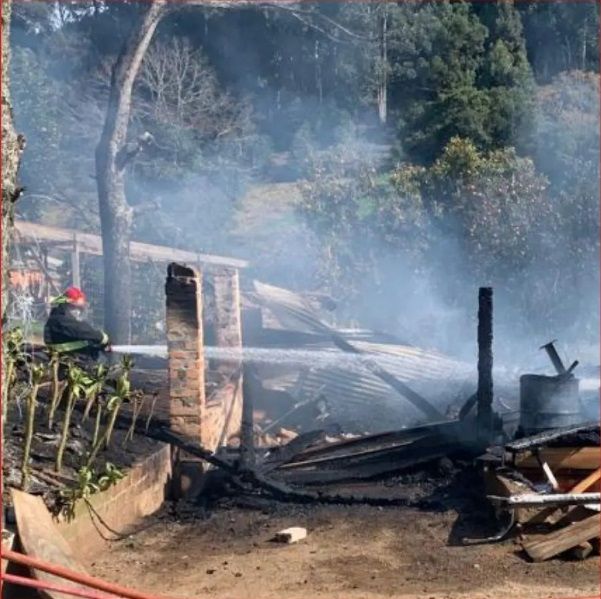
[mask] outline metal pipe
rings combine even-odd
[[[515,506],[568,505],[595,505],[598,510],[598,505],[601,500],[601,493],[587,493],[573,494],[569,493],[567,494],[552,494],[548,495],[528,494],[517,495],[508,497],[488,496],[490,500],[504,503],[511,506]]]
[[[67,587],[47,581],[43,581],[10,574],[2,574],[2,581],[16,585],[56,592],[83,598],[88,599],[114,599],[115,595],[110,595],[86,589],[81,589],[74,587]]]
[[[116,595],[128,599],[167,599],[167,598],[138,591],[113,583],[71,570],[62,566],[50,563],[43,560],[10,550],[3,549],[1,557],[9,561],[20,564],[33,569],[40,570],[71,581]]]
[[[553,340],[548,343],[540,347],[539,349],[544,349],[547,353],[554,367],[559,375],[566,374],[566,369],[554,345],[556,340]]]
[[[579,361],[577,360],[575,360],[566,371],[566,374],[571,374],[574,369],[579,365]]]

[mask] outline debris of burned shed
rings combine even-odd
[[[401,396],[430,419],[429,423],[393,432],[384,432],[333,442],[307,446],[299,436],[289,447],[276,448],[263,454],[262,471],[289,484],[319,485],[380,476],[464,451],[475,453],[488,445],[487,451],[476,463],[482,466],[490,498],[500,516],[505,512],[510,522],[502,532],[489,540],[501,540],[516,532],[520,535],[525,553],[535,561],[566,553],[574,558],[582,559],[598,551],[600,458],[598,421],[583,423],[586,418],[579,392],[579,382],[574,373],[577,360],[566,369],[552,341],[543,347],[556,371],[555,375],[525,374],[520,377],[517,431],[510,434],[511,424],[499,414],[493,391],[492,368],[492,289],[480,289],[478,338],[479,352],[477,391],[466,400],[456,419],[436,414],[423,406],[429,402],[411,389],[405,380],[401,387],[387,376],[403,378],[398,364],[381,370],[367,367],[362,376],[378,379],[376,386],[383,383]],[[259,287],[257,296],[287,323],[303,324],[314,334],[319,334],[343,351],[358,354],[357,342],[329,329],[300,306],[298,300],[285,292]],[[335,378],[325,369],[315,368],[303,373],[303,382],[315,377],[311,389],[318,398]],[[338,396],[348,411],[349,389],[336,388],[332,404]],[[343,381],[354,375],[347,372],[338,376]],[[364,400],[356,403],[373,408],[374,404]]]
[[[482,472],[488,495],[504,527],[496,536],[465,542],[491,542],[519,534],[526,554],[537,560],[568,553],[580,559],[595,553],[599,529],[594,529],[599,507],[599,421],[588,423],[576,373],[577,361],[565,368],[552,342],[542,347],[550,358],[556,374],[523,374],[519,380],[493,380],[492,328],[493,322],[492,289],[483,287],[479,293],[477,382],[473,377],[474,367],[438,353],[409,346],[390,336],[367,331],[336,330],[319,317],[314,300],[289,291],[255,282],[243,295],[244,335],[244,386],[241,430],[213,452],[202,451],[172,433],[159,432],[159,436],[227,472],[239,490],[251,488],[284,500],[349,502],[369,500],[364,496],[348,496],[354,481],[371,480],[421,468],[447,457],[474,462]],[[370,501],[386,502],[387,497],[369,497]]]
[[[554,346],[554,341],[540,347],[546,350],[556,371],[554,376],[526,374],[520,378],[520,422],[515,439],[505,444],[503,451],[497,453],[496,459],[482,459],[489,498],[495,504],[498,514],[505,513],[509,525],[494,540],[501,540],[512,532],[517,532],[524,551],[534,561],[542,561],[560,555],[582,560],[592,554],[599,554],[601,455],[599,421],[584,422],[584,410],[579,394],[579,382],[573,374],[577,361],[566,369]]]

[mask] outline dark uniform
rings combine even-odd
[[[74,353],[86,355],[95,358],[99,357],[99,352],[107,347],[109,342],[108,336],[103,331],[96,329],[80,317],[81,307],[69,302],[67,297],[61,295],[54,303],[44,329],[44,341],[48,348],[61,353]]]

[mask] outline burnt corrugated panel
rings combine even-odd
[[[361,355],[357,359],[352,368],[322,367],[317,363],[312,367],[299,370],[300,379],[288,376],[278,382],[270,381],[279,387],[293,393],[298,400],[307,400],[319,395],[324,398],[334,420],[345,425],[345,430],[381,431],[399,428],[409,423],[424,422],[423,415],[403,397],[380,379],[361,366]],[[473,376],[473,368],[438,352],[405,345],[372,342],[364,331],[362,340],[353,339],[352,344],[365,358],[376,362],[401,381],[420,387],[425,398],[435,404],[443,411],[465,380]],[[260,283],[255,283],[256,300],[271,311],[282,325],[291,329],[320,335],[310,347],[346,358],[350,355],[334,347],[332,343],[324,340],[323,335],[332,331],[302,298],[292,292]],[[347,339],[353,338],[351,333],[343,336]]]
[[[300,296],[288,290],[255,281],[254,284],[255,292],[254,297],[260,304],[268,308],[278,320],[283,327],[298,331],[313,332],[327,332],[329,329],[314,312],[308,301],[305,300]]]

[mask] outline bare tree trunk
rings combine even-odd
[[[16,134],[13,121],[10,94],[10,79],[9,72],[10,50],[10,41],[9,36],[12,4],[11,0],[2,0],[2,46],[1,63],[2,67],[1,82],[1,113],[2,129],[1,133],[2,155],[2,228],[1,233],[2,245],[1,301],[2,325],[5,321],[8,296],[8,255],[12,229],[12,221],[14,205],[20,194],[17,178],[21,154],[24,148],[24,139]],[[0,433],[0,453],[3,446],[4,434],[4,427],[7,410],[7,404],[5,400],[2,404],[2,425]],[[2,355],[2,377],[1,384],[3,393],[8,382],[4,363],[5,355],[3,350]],[[0,525],[4,526],[4,512],[2,512]]]
[[[314,45],[315,76],[317,93],[318,94],[319,104],[323,104],[323,81],[321,63],[320,49],[319,40],[315,40]]]
[[[131,269],[129,249],[133,211],[127,202],[125,195],[124,178],[128,157],[125,150],[130,117],[133,85],[143,59],[158,24],[166,12],[166,0],[152,0],[130,34],[113,68],[107,114],[102,134],[96,150],[96,174],[103,245],[104,263],[104,292],[105,326],[113,342],[123,344],[131,341]]]
[[[387,41],[387,32],[388,18],[386,5],[384,5],[382,14],[380,18],[380,79],[378,87],[378,109],[379,119],[382,124],[385,124],[387,120],[387,102],[388,80],[388,64]]]
[[[17,182],[17,178],[21,155],[24,148],[24,138],[16,133],[14,127],[10,94],[10,76],[9,72],[10,50],[10,41],[9,36],[12,4],[12,0],[2,0],[2,71],[1,94],[2,146],[2,278],[1,288],[2,322],[5,323],[8,294],[7,280],[9,260],[8,261],[12,229],[12,223],[14,206],[21,192]]]
[[[587,47],[588,25],[588,18],[585,18],[584,27],[583,25],[582,32],[583,39],[582,42],[582,59],[581,70],[584,71],[586,70],[587,56]]]
[[[20,194],[20,189],[17,183],[17,177],[21,154],[24,148],[24,138],[18,136],[14,128],[10,95],[10,77],[9,72],[10,50],[10,42],[9,35],[12,4],[12,0],[2,0],[2,72],[1,95],[2,143],[2,289],[1,293],[2,311],[2,322],[4,323],[7,304],[7,289],[8,253],[11,236],[12,219],[14,205]]]
[[[114,344],[128,344],[131,339],[131,267],[129,249],[133,210],[126,200],[124,182],[125,168],[133,154],[125,148],[130,117],[133,85],[146,52],[159,22],[167,12],[168,0],[149,0],[142,16],[136,24],[125,44],[113,68],[106,119],[101,137],[96,150],[96,174],[104,260],[104,289],[105,327]],[[250,0],[187,0],[183,2],[173,2],[172,5],[201,6],[232,8],[256,4]],[[268,5],[275,9],[294,4],[295,0],[280,0]]]

